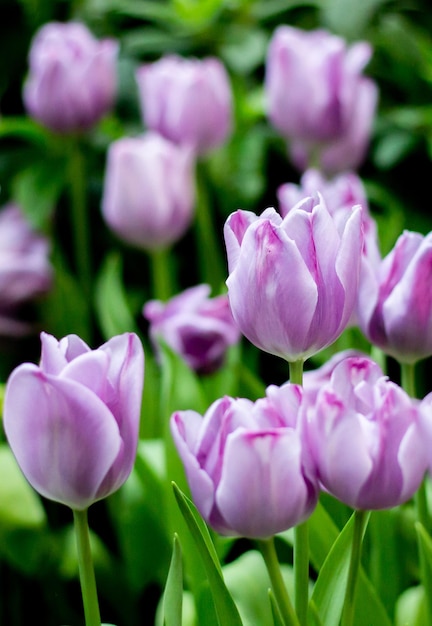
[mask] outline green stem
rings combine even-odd
[[[92,559],[87,514],[87,508],[83,511],[73,510],[78,557],[80,580],[84,609],[86,626],[101,626],[101,622],[99,608],[95,577]]]
[[[195,225],[196,229],[195,231],[200,262],[201,276],[202,280],[210,285],[214,294],[218,294],[223,286],[227,276],[226,263],[222,256],[221,252],[223,245],[223,229],[217,230],[214,223],[211,207],[205,180],[202,171],[202,164],[198,164],[197,171],[197,203]]]
[[[344,626],[352,626],[355,614],[355,599],[356,589],[361,560],[361,553],[363,532],[366,515],[366,511],[356,510],[354,516],[354,524],[352,545],[348,579],[341,624]]]
[[[282,617],[284,621],[285,626],[299,626],[299,622],[296,615],[283,580],[275,548],[274,537],[266,540],[257,540],[257,544],[263,557],[270,579],[273,591]]]
[[[295,527],[294,532],[294,568],[295,590],[295,605],[298,618],[301,626],[306,626],[308,618],[309,590],[309,537],[308,524],[307,521]],[[303,377],[303,360],[289,363],[289,367],[290,383],[295,384],[302,385]]]
[[[413,398],[417,397],[416,396],[415,373],[415,364],[402,363],[400,364],[401,372],[401,385],[407,394]]]
[[[169,249],[158,249],[150,252],[150,258],[153,287],[153,294],[156,299],[164,301],[168,300],[173,294],[173,290],[172,269],[170,261],[170,253]]]

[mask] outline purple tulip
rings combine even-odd
[[[357,312],[360,327],[370,342],[402,362],[413,363],[432,354],[432,233],[426,236],[413,232],[405,231],[398,239],[395,246],[385,258],[377,265],[367,258],[363,258]]]
[[[118,45],[114,40],[108,39],[97,41],[84,24],[74,22],[66,23],[51,22],[43,26],[37,33],[32,43],[29,58],[29,73],[23,92],[25,105],[30,115],[52,130],[61,133],[65,133],[85,130],[91,127],[111,109],[116,95],[116,65]]]
[[[228,347],[238,342],[240,333],[233,319],[229,305],[228,297],[224,295],[213,298],[209,298],[210,286],[202,284],[188,289],[165,303],[153,300],[147,303],[143,310],[143,314],[150,323],[150,336],[156,348],[160,339],[174,351],[182,357],[190,367],[200,373],[211,373],[221,366]]]
[[[27,480],[41,495],[77,510],[84,510],[93,503],[113,493],[125,482],[132,469],[136,453],[143,382],[144,355],[140,341],[135,334],[126,334],[114,337],[93,352],[77,335],[70,335],[58,341],[52,336],[42,332],[42,354],[39,366],[28,363],[22,364],[13,371],[7,384],[4,408],[4,427],[10,446]]]
[[[228,397],[218,400],[209,408],[204,417],[193,411],[179,411],[171,417],[171,430],[179,454],[184,464],[192,496],[203,518],[217,531],[223,534],[251,537],[268,537],[291,527],[305,520],[312,512],[317,502],[318,488],[314,475],[310,473],[310,460],[302,441],[301,423],[299,416],[302,399],[302,389],[289,383],[280,388],[273,386],[268,388],[266,397],[254,403],[246,399],[233,399]]]
[[[312,196],[318,192],[322,195],[329,212],[336,221],[344,220],[346,213],[350,213],[353,206],[359,205],[363,208],[362,216],[363,220],[364,242],[363,253],[370,257],[372,262],[376,263],[380,258],[377,229],[376,223],[369,212],[368,203],[362,181],[355,172],[346,172],[338,175],[332,179],[326,179],[320,171],[315,169],[310,169],[303,173],[299,186],[293,183],[286,183],[280,186],[277,191],[280,212],[283,217],[300,201],[307,196]]]
[[[116,234],[127,242],[145,250],[164,249],[179,240],[192,222],[195,198],[194,157],[190,148],[176,145],[159,135],[151,132],[139,137],[122,138],[112,143],[109,147],[102,204],[103,217]]]
[[[195,59],[187,59],[174,55],[164,57],[156,62],[142,66],[137,72],[137,79],[144,122],[149,129],[156,131],[175,143],[192,145],[198,154],[204,153],[222,144],[230,133],[232,121],[232,94],[227,73],[223,65],[217,58]]]
[[[19,335],[27,332],[30,328],[27,324],[16,319],[15,316],[20,305],[49,290],[52,282],[52,270],[49,260],[49,244],[46,238],[33,230],[18,206],[9,203],[0,212],[0,335]]]
[[[356,302],[361,253],[363,243],[361,207],[356,207],[339,222],[334,221],[327,210],[322,199],[306,198],[283,218],[273,209],[268,209],[259,217],[250,212],[238,210],[227,219],[224,232],[230,273],[227,282],[229,299],[233,316],[241,331],[253,344],[265,351],[282,357],[291,362],[305,359],[332,343],[344,330],[349,321]]]
[[[420,412],[419,403],[413,400],[398,386],[384,377],[378,365],[369,358],[347,358],[336,366],[327,385],[323,386],[318,394],[315,406],[308,409],[307,433],[312,455],[315,462],[317,475],[324,488],[341,501],[356,509],[382,509],[396,506],[410,499],[419,488],[427,468],[426,448],[420,429]]]
[[[364,41],[347,48],[344,40],[320,29],[308,32],[288,26],[280,26],[275,32],[269,46],[266,69],[265,85],[268,103],[268,114],[272,123],[283,136],[291,142],[291,153],[295,164],[304,170],[314,162],[319,164],[320,170],[333,174],[340,171],[356,168],[363,160],[368,144],[377,101],[377,89],[373,81],[363,76],[363,70],[371,55],[371,47]]]

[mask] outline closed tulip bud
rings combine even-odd
[[[301,523],[311,514],[317,502],[318,488],[316,478],[309,471],[310,461],[302,440],[302,430],[299,416],[302,402],[302,389],[289,383],[280,388],[273,386],[268,389],[266,397],[254,403],[245,399],[233,399],[228,397],[218,400],[209,408],[204,417],[193,411],[179,411],[171,417],[171,431],[180,456],[183,461],[192,496],[202,516],[214,529],[222,534],[261,538],[268,537]]]
[[[278,27],[270,43],[267,60],[265,84],[268,104],[268,115],[273,125],[290,143],[291,154],[295,164],[303,170],[315,163],[323,171],[330,174],[356,168],[363,160],[368,144],[377,101],[377,89],[373,81],[363,76],[363,70],[371,55],[371,47],[363,41],[348,48],[344,40],[323,30],[305,31],[288,26]]]
[[[150,323],[150,336],[157,350],[160,340],[181,356],[191,368],[200,373],[211,373],[222,365],[225,354],[229,346],[238,342],[240,333],[232,317],[227,296],[223,295],[213,298],[209,298],[210,290],[209,285],[199,285],[186,290],[165,303],[158,301],[151,301],[146,304],[143,310],[144,315]]]
[[[222,144],[230,134],[232,119],[232,96],[227,72],[218,58],[188,59],[172,55],[143,66],[137,70],[137,79],[144,122],[147,128],[156,131],[175,143],[191,145],[198,154],[202,154]]]
[[[108,152],[102,203],[103,216],[109,226],[120,238],[137,247],[148,251],[166,248],[179,240],[192,222],[195,198],[194,157],[190,148],[176,145],[156,133],[148,133],[142,136],[131,138],[122,138],[112,143]]]
[[[228,293],[233,316],[241,331],[253,344],[265,351],[282,357],[291,362],[303,360],[329,345],[339,336],[348,324],[356,302],[362,245],[363,245],[361,207],[356,207],[337,223],[329,214],[322,199],[306,198],[290,211],[284,219],[273,209],[268,209],[259,217],[250,212],[237,211],[228,218],[224,229],[229,268]]]
[[[116,94],[116,65],[118,45],[114,40],[106,39],[99,41],[91,34],[84,24],[75,22],[65,23],[52,22],[43,26],[37,33],[32,43],[29,58],[29,74],[24,87],[24,103],[30,115],[52,130],[61,133],[81,131],[92,127],[112,108]]]
[[[420,412],[419,403],[410,398],[400,387],[384,377],[378,365],[366,358],[347,358],[334,368],[330,381],[319,392],[314,407],[308,409],[307,434],[318,477],[324,488],[345,504],[357,509],[374,510],[394,507],[410,499],[419,488],[427,468],[426,449],[420,427]]]
[[[4,427],[8,441],[20,467],[29,482],[41,495],[77,510],[82,510],[117,490],[129,476],[135,460],[138,436],[143,380],[144,356],[141,343],[135,334],[126,334],[114,337],[96,350],[91,350],[78,336],[70,335],[58,341],[52,336],[42,332],[42,353],[40,365],[24,363],[13,371],[7,383],[4,407]]]
[[[25,333],[29,330],[29,326],[16,318],[17,311],[20,305],[49,290],[52,283],[52,268],[49,262],[49,244],[47,239],[42,235],[34,231],[17,205],[9,204],[0,211],[0,334],[7,335],[19,335]]]
[[[367,258],[363,259],[357,313],[360,328],[371,343],[380,347],[383,351],[404,363],[413,363],[432,354],[432,233],[426,236],[413,232],[405,231],[398,239],[394,247],[378,265]]]

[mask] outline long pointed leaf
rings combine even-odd
[[[177,535],[174,535],[173,546],[173,552],[167,579],[163,600],[164,622],[164,626],[182,626],[182,610],[183,588],[183,573],[181,549]]]
[[[174,482],[173,485],[174,492],[177,502],[192,535],[202,559],[211,590],[219,625],[222,626],[242,626],[242,622],[237,608],[227,588],[223,579],[219,562],[216,552],[207,529],[194,505],[181,491]]]

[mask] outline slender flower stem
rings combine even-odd
[[[90,543],[87,515],[87,509],[83,511],[73,510],[74,520],[74,525],[76,538],[78,557],[80,580],[84,609],[86,626],[101,626],[101,622],[99,608],[95,578]]]
[[[282,617],[284,621],[285,626],[299,626],[299,622],[296,615],[283,580],[275,548],[274,537],[266,540],[257,540],[257,544],[263,557],[270,579],[275,597]]]
[[[223,239],[223,232],[216,229],[213,218],[205,180],[202,171],[202,164],[198,164],[197,171],[197,204],[195,225],[196,229],[197,246],[199,253],[202,280],[210,285],[214,294],[218,294],[226,278],[226,263],[222,257],[221,250]]]
[[[153,287],[153,294],[156,299],[164,301],[168,300],[174,293],[173,289],[172,270],[170,262],[170,254],[169,249],[159,249],[150,252],[150,258]]]
[[[307,521],[295,527],[294,532],[294,567],[295,589],[295,605],[298,618],[301,626],[306,626],[308,617],[309,591],[309,535],[308,524]],[[302,385],[303,379],[303,360],[289,363],[290,383],[295,384]]]
[[[366,516],[366,512],[362,510],[356,510],[354,516],[354,524],[349,571],[343,611],[341,624],[344,626],[352,626],[355,614],[355,596],[357,583],[361,560],[361,553],[363,532]]]

